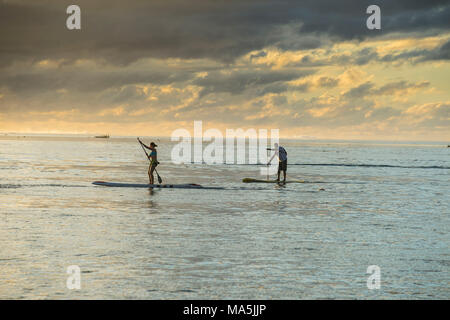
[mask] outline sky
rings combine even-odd
[[[280,0],[155,0],[151,1],[81,0],[0,0],[0,132],[109,134],[116,135],[170,136],[174,130],[184,128],[193,132],[193,121],[203,121],[203,129],[279,129],[282,138],[450,141],[450,1],[436,0],[419,1],[415,0],[310,0],[306,1]],[[76,3],[81,9],[81,30],[68,30],[66,26],[66,7]],[[381,10],[381,30],[369,30],[366,26],[367,6],[377,4]]]

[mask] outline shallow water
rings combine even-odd
[[[207,186],[223,186],[224,190],[161,189],[157,190],[100,187],[90,184],[95,180],[147,183],[147,161],[135,139],[43,138],[0,137],[0,265],[1,271],[0,298],[37,299],[286,299],[449,299],[450,269],[449,231],[450,151],[443,143],[379,143],[315,141],[283,141],[289,156],[288,179],[301,179],[311,183],[293,183],[282,187],[271,184],[242,184],[243,177],[261,178],[258,165],[195,164],[175,165],[170,162],[171,143],[163,140],[159,143],[159,172],[165,183],[197,183]],[[66,289],[67,269],[71,264],[81,267],[81,290]],[[366,286],[368,265],[378,265],[381,269],[381,289],[371,291]]]

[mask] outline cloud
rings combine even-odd
[[[395,95],[401,93],[410,92],[428,87],[430,83],[426,81],[418,83],[410,83],[406,81],[400,81],[388,83],[376,89],[375,86],[372,82],[366,82],[360,85],[345,92],[343,96],[350,99],[359,98],[363,98],[367,96],[371,96],[375,95],[379,96],[388,95]]]
[[[323,87],[330,88],[337,86],[339,84],[339,80],[340,79],[323,76],[318,79],[317,84],[319,87]]]
[[[160,131],[201,119],[217,126],[243,127],[250,126],[280,127],[287,132],[327,132],[333,137],[341,132],[362,132],[373,127],[374,133],[428,129],[434,135],[448,132],[448,85],[446,81],[450,48],[449,1],[382,0],[377,3],[382,8],[382,31],[369,31],[366,27],[366,8],[372,1],[328,0],[304,1],[250,0],[208,1],[204,0],[130,1],[76,1],[82,10],[82,31],[69,31],[65,28],[66,8],[71,2],[67,0],[58,1],[2,0],[0,6],[0,130],[13,124],[57,128],[71,127],[83,131],[83,123],[90,130],[96,126],[131,134],[137,128]],[[142,124],[152,122],[152,127]]]
[[[218,93],[225,92],[233,95],[240,94],[247,90],[256,89],[263,87],[262,94],[273,92],[280,93],[286,91],[288,87],[285,82],[297,79],[314,73],[313,70],[292,71],[286,70],[281,71],[265,70],[244,70],[225,72],[219,71],[209,73],[206,77],[195,79],[192,84],[202,87],[201,97],[205,96],[212,93]]]
[[[349,98],[359,98],[364,97],[371,94],[371,91],[374,85],[374,84],[370,82],[367,82],[362,84],[357,87],[351,89],[344,93],[344,97]]]
[[[4,1],[0,3],[0,46],[5,49],[0,52],[0,61],[3,66],[9,65],[16,60],[26,60],[63,59],[69,63],[81,58],[93,58],[117,65],[126,65],[146,57],[193,59],[207,58],[229,63],[249,52],[272,46],[285,50],[300,50],[318,48],[324,44],[324,38],[334,42],[344,40],[360,40],[383,34],[448,30],[450,23],[450,6],[447,1],[400,0],[396,1],[381,0],[377,3],[382,9],[382,33],[375,33],[365,28],[366,10],[372,1],[331,0],[303,1],[288,0],[281,2],[277,0],[252,1],[248,0],[211,1],[203,0],[131,1],[103,0],[97,1],[81,0],[76,2],[82,9],[82,31],[68,31],[65,27],[66,7],[72,3],[66,0],[54,2],[46,1],[21,0],[17,1]]]
[[[445,43],[436,50],[426,52],[423,56],[419,61],[436,60],[450,60],[450,41],[448,41]]]
[[[450,102],[441,102],[437,103],[428,103],[420,105],[415,105],[403,111],[402,115],[404,116],[402,119],[403,121],[416,128],[420,128],[425,129],[429,128],[440,129],[444,131],[444,133],[446,129],[448,134],[450,119]],[[443,135],[442,138],[446,138]],[[445,136],[448,138],[449,136]]]

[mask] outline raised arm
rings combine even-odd
[[[268,164],[269,165],[276,155],[277,156],[278,156],[278,152],[276,149],[274,154],[269,161]]]
[[[141,145],[150,150],[151,150],[149,146],[145,145],[138,137],[137,139],[141,144]]]

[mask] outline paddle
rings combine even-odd
[[[148,159],[150,160],[150,157],[145,148],[143,144],[139,138],[139,136],[137,139],[145,153]],[[154,169],[157,175],[158,180],[159,184],[162,184],[162,179],[158,173],[156,169],[156,168]]]
[[[269,180],[269,163],[267,163],[266,176],[267,174],[266,178],[268,182]],[[273,149],[269,148],[266,148],[267,154],[268,159],[270,156],[270,151]]]
[[[155,172],[156,172],[159,184],[162,184],[162,179],[159,175],[155,167]]]

